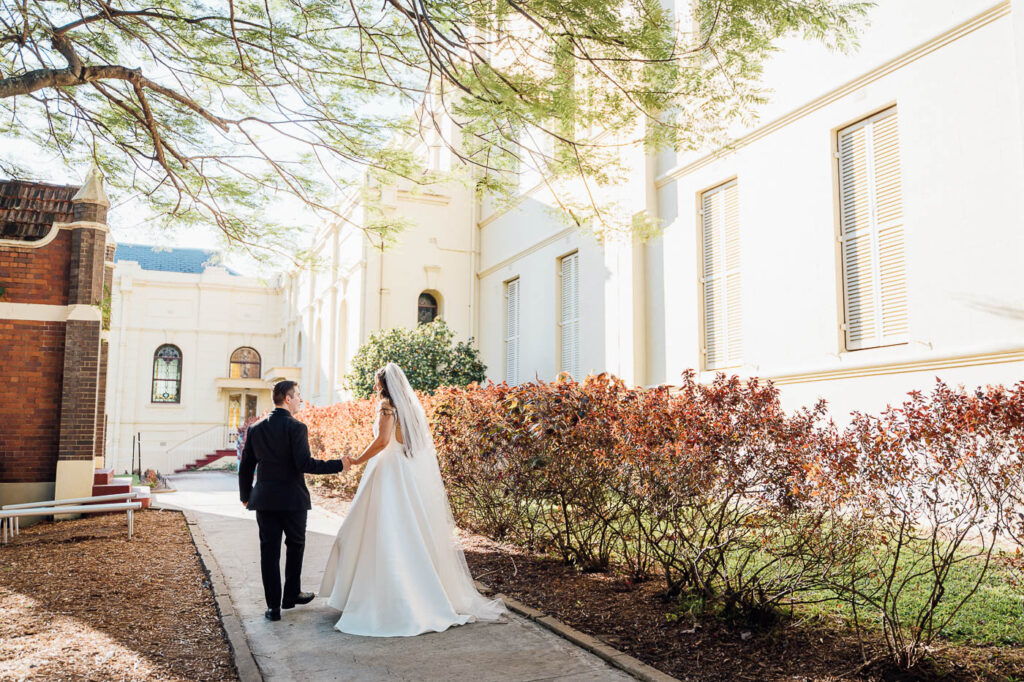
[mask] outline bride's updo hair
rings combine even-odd
[[[380,393],[382,398],[392,404],[393,402],[387,385],[386,374],[386,366],[376,370],[375,377],[376,381],[380,383],[381,389]]]

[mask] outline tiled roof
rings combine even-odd
[[[114,261],[135,261],[145,270],[200,274],[206,266],[222,265],[222,257],[218,251],[192,248],[168,248],[150,245],[132,244],[117,244]],[[239,275],[234,271],[227,269],[230,274]]]
[[[17,239],[32,241],[40,239],[48,233],[54,222],[69,222],[73,221],[71,200],[80,188],[73,186],[66,186],[14,180],[2,180],[0,184],[0,238]]]

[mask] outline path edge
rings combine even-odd
[[[187,510],[161,506],[154,504],[152,508],[167,511],[180,511],[183,515],[201,563],[212,585],[216,608],[230,647],[234,664],[240,680],[244,682],[263,682],[263,675],[253,654],[241,620],[232,602],[226,581],[194,512]]]
[[[502,599],[508,609],[532,621],[602,659],[613,666],[644,682],[678,682],[677,679],[629,655],[546,614],[502,593],[497,593],[491,588],[478,581],[474,581],[479,592]]]

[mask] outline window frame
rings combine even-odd
[[[582,374],[581,314],[580,305],[580,264],[579,249],[574,250],[560,256],[557,260],[558,294],[557,303],[558,360],[559,374],[567,373],[577,381],[583,380],[578,375]],[[565,262],[570,258],[575,258],[575,317],[566,321],[565,316],[564,294],[565,284],[564,280]],[[564,346],[565,340],[564,330],[567,325],[575,323],[574,336],[577,367],[567,367],[565,361],[566,350]]]
[[[905,199],[903,189],[903,151],[901,143],[899,108],[896,102],[889,102],[865,115],[836,127],[832,132],[836,247],[837,278],[838,342],[842,353],[855,353],[905,345],[909,342],[910,324],[909,292],[907,280]],[[885,335],[882,300],[888,298],[882,289],[881,276],[880,232],[884,229],[877,220],[878,202],[875,172],[876,152],[873,138],[871,142],[871,157],[865,161],[867,165],[870,221],[872,294],[875,331],[872,338],[852,342],[850,337],[849,294],[851,290],[847,265],[847,241],[849,237],[844,209],[843,158],[842,153],[844,136],[870,126],[873,134],[875,122],[894,116],[899,183],[900,230],[904,319],[905,331],[895,334]]]
[[[428,290],[424,290],[417,296],[417,326],[424,324],[428,324],[438,319],[440,315],[440,304],[438,300],[438,297]],[[424,296],[428,296],[433,302],[433,316],[430,320],[425,322],[421,320],[420,315],[423,310],[431,308],[431,306],[425,306],[421,304],[421,300]]]
[[[158,346],[154,351],[151,372],[151,404],[164,405],[172,405],[181,403],[182,373],[183,367],[183,353],[178,345],[170,343],[165,343]],[[163,349],[173,349],[177,354],[177,371],[176,378],[172,379],[162,378],[157,378],[157,364],[160,359],[159,354]],[[156,389],[158,381],[164,382],[169,381],[175,384],[176,390],[173,400],[157,399]]]
[[[521,315],[520,317],[521,287],[520,277],[518,275],[507,280],[503,283],[505,308],[504,325],[504,380],[511,385],[519,384],[520,354],[520,339]],[[515,326],[515,332],[512,336],[510,328],[511,308],[510,293],[514,287],[515,297],[515,308],[514,312]],[[509,357],[510,345],[513,341],[515,345],[515,359],[514,376],[509,376]]]
[[[728,307],[724,314],[725,355],[722,362],[713,364],[708,361],[708,325],[707,280],[705,270],[705,202],[706,198],[734,187],[737,193],[736,199],[738,212],[739,196],[738,177],[734,176],[706,188],[697,193],[696,202],[696,214],[697,260],[699,308],[699,324],[700,336],[699,340],[700,366],[702,371],[715,372],[742,367],[744,363],[743,342],[742,257],[742,226],[737,224],[738,256],[739,263],[731,274],[738,275],[740,289],[738,319],[739,348],[739,357],[732,357],[729,352],[729,326],[732,316]],[[723,302],[728,300],[727,281],[731,270],[724,264],[727,256],[723,255],[723,270],[712,279],[723,281]],[[723,242],[720,248],[725,252],[726,246],[723,233]],[[737,216],[738,224],[741,219]]]
[[[229,372],[228,376],[231,378],[261,378],[262,374],[262,356],[253,346],[241,346],[232,351],[229,357]],[[242,350],[249,350],[255,353],[257,359],[255,362],[247,361],[238,361],[234,360],[234,356]],[[245,376],[244,367],[248,365],[256,365],[256,376]],[[242,372],[236,377],[234,371],[235,364],[243,367]]]

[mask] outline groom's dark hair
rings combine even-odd
[[[273,391],[273,401],[275,405],[281,405],[294,388],[298,386],[297,382],[289,380],[284,380],[275,384]]]

